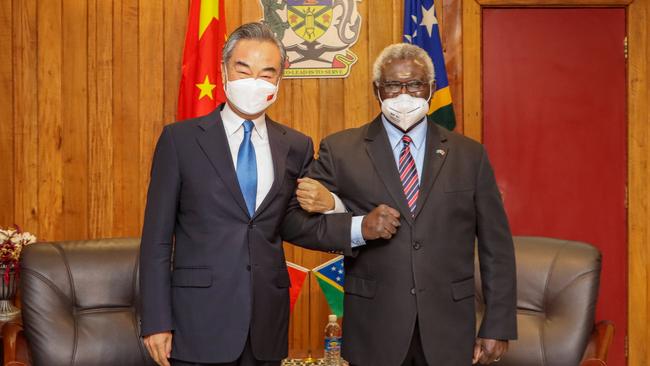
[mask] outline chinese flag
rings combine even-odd
[[[309,271],[308,269],[298,265],[287,261],[287,268],[289,275],[291,284],[290,291],[290,311],[293,311],[294,307],[300,293],[303,284],[307,276]]]
[[[208,114],[218,105],[225,101],[225,94],[223,90],[221,75],[222,50],[226,36],[224,0],[191,0],[183,57],[182,71],[177,112],[177,121],[202,116]]]

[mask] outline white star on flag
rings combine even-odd
[[[435,7],[432,3],[432,6],[428,9],[426,9],[423,5],[422,8],[422,20],[420,24],[421,26],[425,26],[428,32],[430,38],[432,35],[432,29],[434,24],[438,24],[437,18],[435,16]]]

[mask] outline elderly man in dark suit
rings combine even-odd
[[[464,366],[479,362],[485,364],[496,362],[507,351],[508,339],[516,339],[516,287],[513,243],[499,191],[484,147],[478,143],[427,121],[426,115],[435,86],[433,65],[425,50],[409,44],[397,44],[385,48],[375,62],[373,87],[383,112],[375,120],[363,126],[333,134],[322,141],[318,159],[310,167],[307,178],[300,181],[297,198],[285,220],[284,230],[286,240],[309,243],[312,248],[333,250],[345,253],[345,284],[343,356],[353,365],[366,366],[429,365]],[[475,246],[478,250],[486,311],[476,337],[474,277]],[[322,212],[333,208],[335,199],[321,190],[315,181],[320,181],[339,198],[353,217],[340,225],[330,221],[332,215],[312,215],[300,209],[298,203],[308,212]],[[364,233],[378,222],[368,219],[379,214],[393,223],[379,239],[373,240]],[[345,240],[324,242],[316,234],[327,231],[341,231],[349,235]],[[370,210],[383,203],[382,211]]]

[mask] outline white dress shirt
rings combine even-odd
[[[255,150],[257,170],[257,187],[255,208],[257,209],[269,192],[274,180],[274,172],[271,152],[266,123],[265,114],[253,120],[254,126],[253,132],[251,138],[252,143]],[[244,136],[243,122],[246,121],[236,114],[226,102],[221,114],[234,166],[237,167],[238,152]]]

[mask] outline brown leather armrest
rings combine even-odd
[[[25,339],[23,335],[23,330],[22,325],[18,322],[8,322],[3,325],[2,330],[2,335],[4,359],[4,366],[30,366],[31,364],[29,359],[27,347]]]
[[[582,360],[580,366],[606,366],[608,351],[613,339],[614,331],[614,325],[612,322],[605,320],[596,324],[593,330]]]

